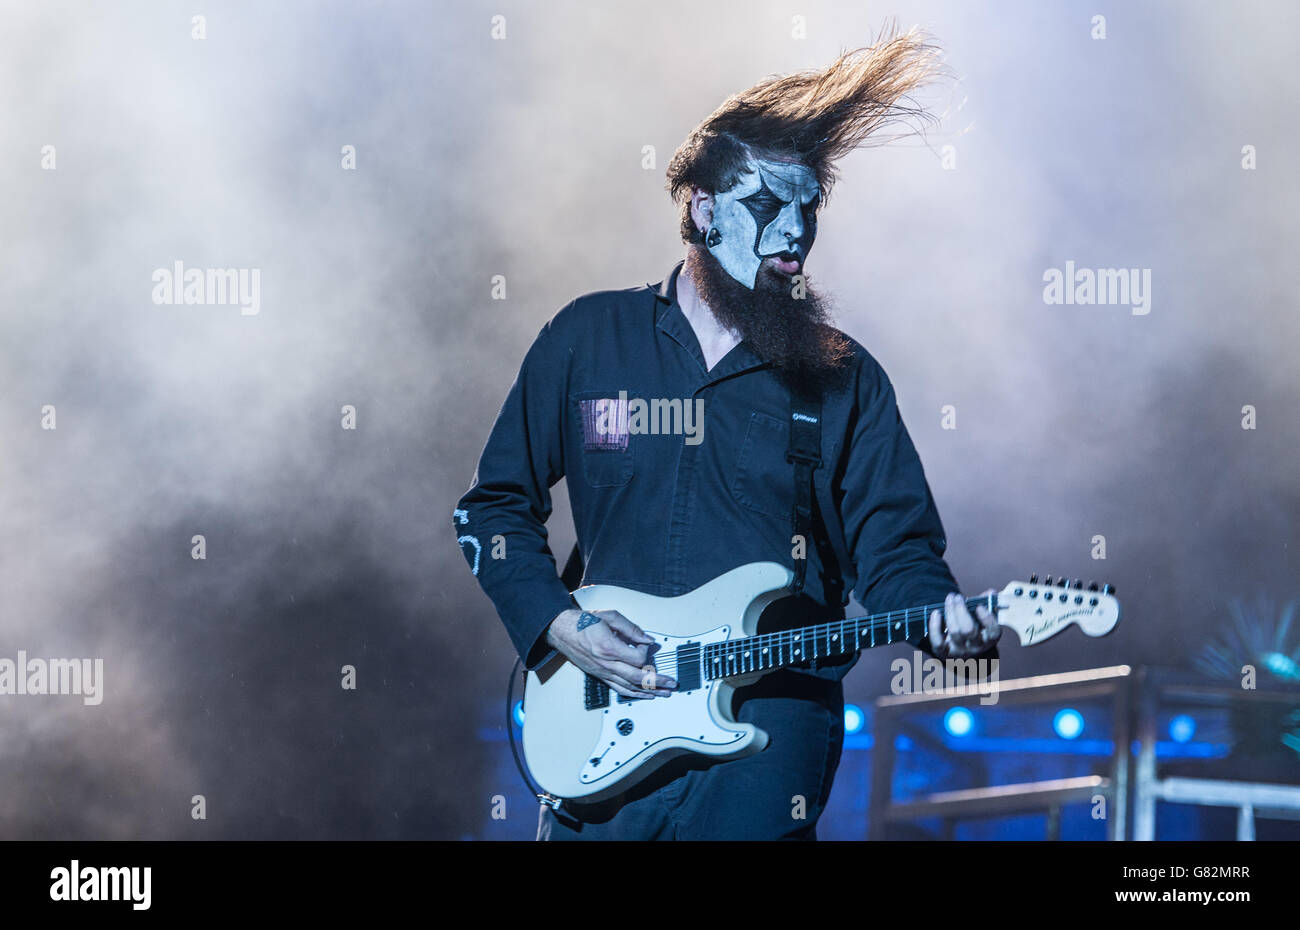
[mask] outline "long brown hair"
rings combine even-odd
[[[917,131],[930,116],[924,109],[907,101],[911,92],[943,72],[939,49],[916,27],[902,34],[889,25],[874,45],[842,53],[829,67],[771,77],[730,97],[690,133],[671,159],[667,172],[667,187],[675,201],[683,204],[682,236],[686,242],[698,241],[700,234],[690,219],[689,202],[694,186],[713,193],[731,188],[751,155],[796,158],[815,172],[824,203],[837,176],[834,163],[856,147],[888,141],[880,132],[887,127],[906,127],[904,135]]]

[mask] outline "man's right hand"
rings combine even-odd
[[[558,615],[547,629],[547,642],[580,669],[605,683],[619,694],[628,697],[646,698],[670,695],[678,684],[673,679],[657,674],[651,658],[655,641],[619,612],[606,610],[588,611],[569,609]]]

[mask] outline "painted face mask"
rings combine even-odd
[[[803,164],[751,159],[748,168],[730,190],[715,194],[711,227],[705,232],[705,245],[728,273],[747,288],[754,289],[761,263],[769,257],[778,257],[777,270],[787,274],[796,274],[802,270],[816,233],[816,210],[820,200],[820,192],[814,172]]]

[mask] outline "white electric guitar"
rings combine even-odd
[[[761,729],[732,719],[731,694],[771,670],[819,658],[829,658],[927,635],[928,617],[939,603],[771,633],[756,634],[759,617],[768,605],[787,595],[793,572],[774,562],[743,565],[684,595],[667,599],[605,584],[577,588],[573,597],[584,610],[617,610],[653,638],[657,647],[652,659],[659,673],[676,679],[679,688],[670,696],[644,699],[624,698],[559,655],[528,674],[524,697],[523,748],[528,767],[542,788],[555,798],[597,801],[620,793],[674,757],[692,752],[722,759],[740,758],[764,750],[769,736]],[[1090,637],[1109,633],[1119,620],[1119,605],[1108,586],[1083,588],[1078,581],[1040,582],[1032,575],[1030,582],[1011,582],[1001,592],[966,601],[969,610],[980,604],[996,612],[999,624],[1017,631],[1022,645],[1038,644],[1075,622]]]

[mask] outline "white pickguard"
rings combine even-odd
[[[528,674],[524,700],[523,749],[533,775],[545,790],[558,797],[597,800],[616,795],[669,760],[688,752],[728,760],[761,751],[767,745],[767,734],[755,726],[730,719],[733,692],[758,676],[702,679],[699,687],[688,693],[679,690],[670,696],[623,702],[611,688],[609,707],[588,709],[585,702],[586,674],[559,656]],[[764,607],[784,594],[793,573],[777,563],[755,563],[734,569],[686,595],[659,597],[613,586],[591,585],[574,592],[574,598],[586,610],[618,610],[662,645],[655,655],[658,668],[675,678],[667,653],[690,641],[705,645],[752,635]]]
[[[596,786],[628,765],[663,749],[666,742],[673,740],[678,748],[688,748],[698,752],[735,745],[745,738],[747,731],[715,719],[710,709],[712,690],[719,682],[705,681],[701,687],[689,692],[676,692],[670,698],[623,700],[614,692],[610,692],[611,705],[603,710],[600,736],[578,775],[584,785]],[[673,636],[644,631],[660,645],[659,656],[689,642],[704,645],[729,639],[733,630],[729,625],[695,636]],[[673,671],[669,668],[662,672],[671,676]]]

